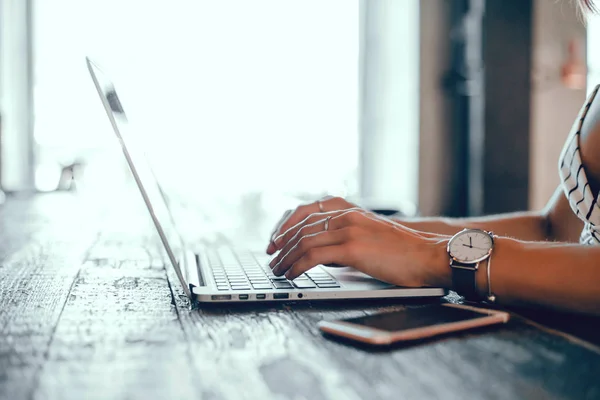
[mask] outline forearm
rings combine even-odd
[[[491,231],[500,236],[512,237],[527,241],[537,241],[552,240],[551,233],[547,221],[544,214],[539,212],[522,212],[485,217],[471,218],[398,218],[394,220],[412,229],[422,231],[448,235],[452,235],[465,228],[473,228]]]
[[[498,238],[495,243],[490,266],[492,290],[499,304],[521,306],[539,305],[556,309],[600,315],[600,290],[598,286],[600,279],[600,247],[569,244],[524,242],[507,238]],[[436,264],[439,269],[436,275],[442,279],[437,285],[451,287],[451,272],[442,242],[439,251],[440,259]],[[485,263],[477,272],[477,287],[481,295],[487,295],[488,282]]]

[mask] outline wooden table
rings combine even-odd
[[[447,337],[379,352],[329,340],[320,335],[315,324],[323,319],[357,316],[376,311],[419,306],[423,302],[287,304],[255,307],[227,307],[190,310],[177,281],[171,279],[162,262],[151,261],[160,255],[154,233],[140,218],[118,214],[113,207],[95,210],[76,196],[53,194],[24,198],[10,198],[0,209],[0,399],[161,399],[165,398],[240,399],[401,399],[405,398],[482,399],[600,399],[600,354],[597,347],[568,336],[555,334],[516,319],[504,327]],[[596,319],[587,329],[588,337],[598,337]]]

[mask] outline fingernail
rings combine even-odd
[[[274,249],[274,246],[272,242],[270,242],[266,250],[267,255],[268,254],[272,254]]]

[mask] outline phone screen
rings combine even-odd
[[[485,317],[489,314],[453,307],[437,305],[419,308],[409,308],[401,311],[378,314],[369,316],[349,319],[343,321],[392,332],[418,328],[442,324],[465,321]]]

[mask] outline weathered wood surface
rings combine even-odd
[[[110,210],[91,210],[69,195],[47,195],[29,199],[12,199],[0,208],[0,399],[161,399],[165,398],[240,399],[398,399],[402,398],[485,399],[600,399],[600,354],[585,346],[517,321],[499,329],[490,329],[395,348],[390,351],[375,351],[325,339],[315,327],[320,319],[355,316],[370,312],[420,305],[418,301],[405,302],[290,304],[272,306],[214,307],[190,311],[177,281],[169,280],[153,231],[146,224],[145,216],[112,216]]]

